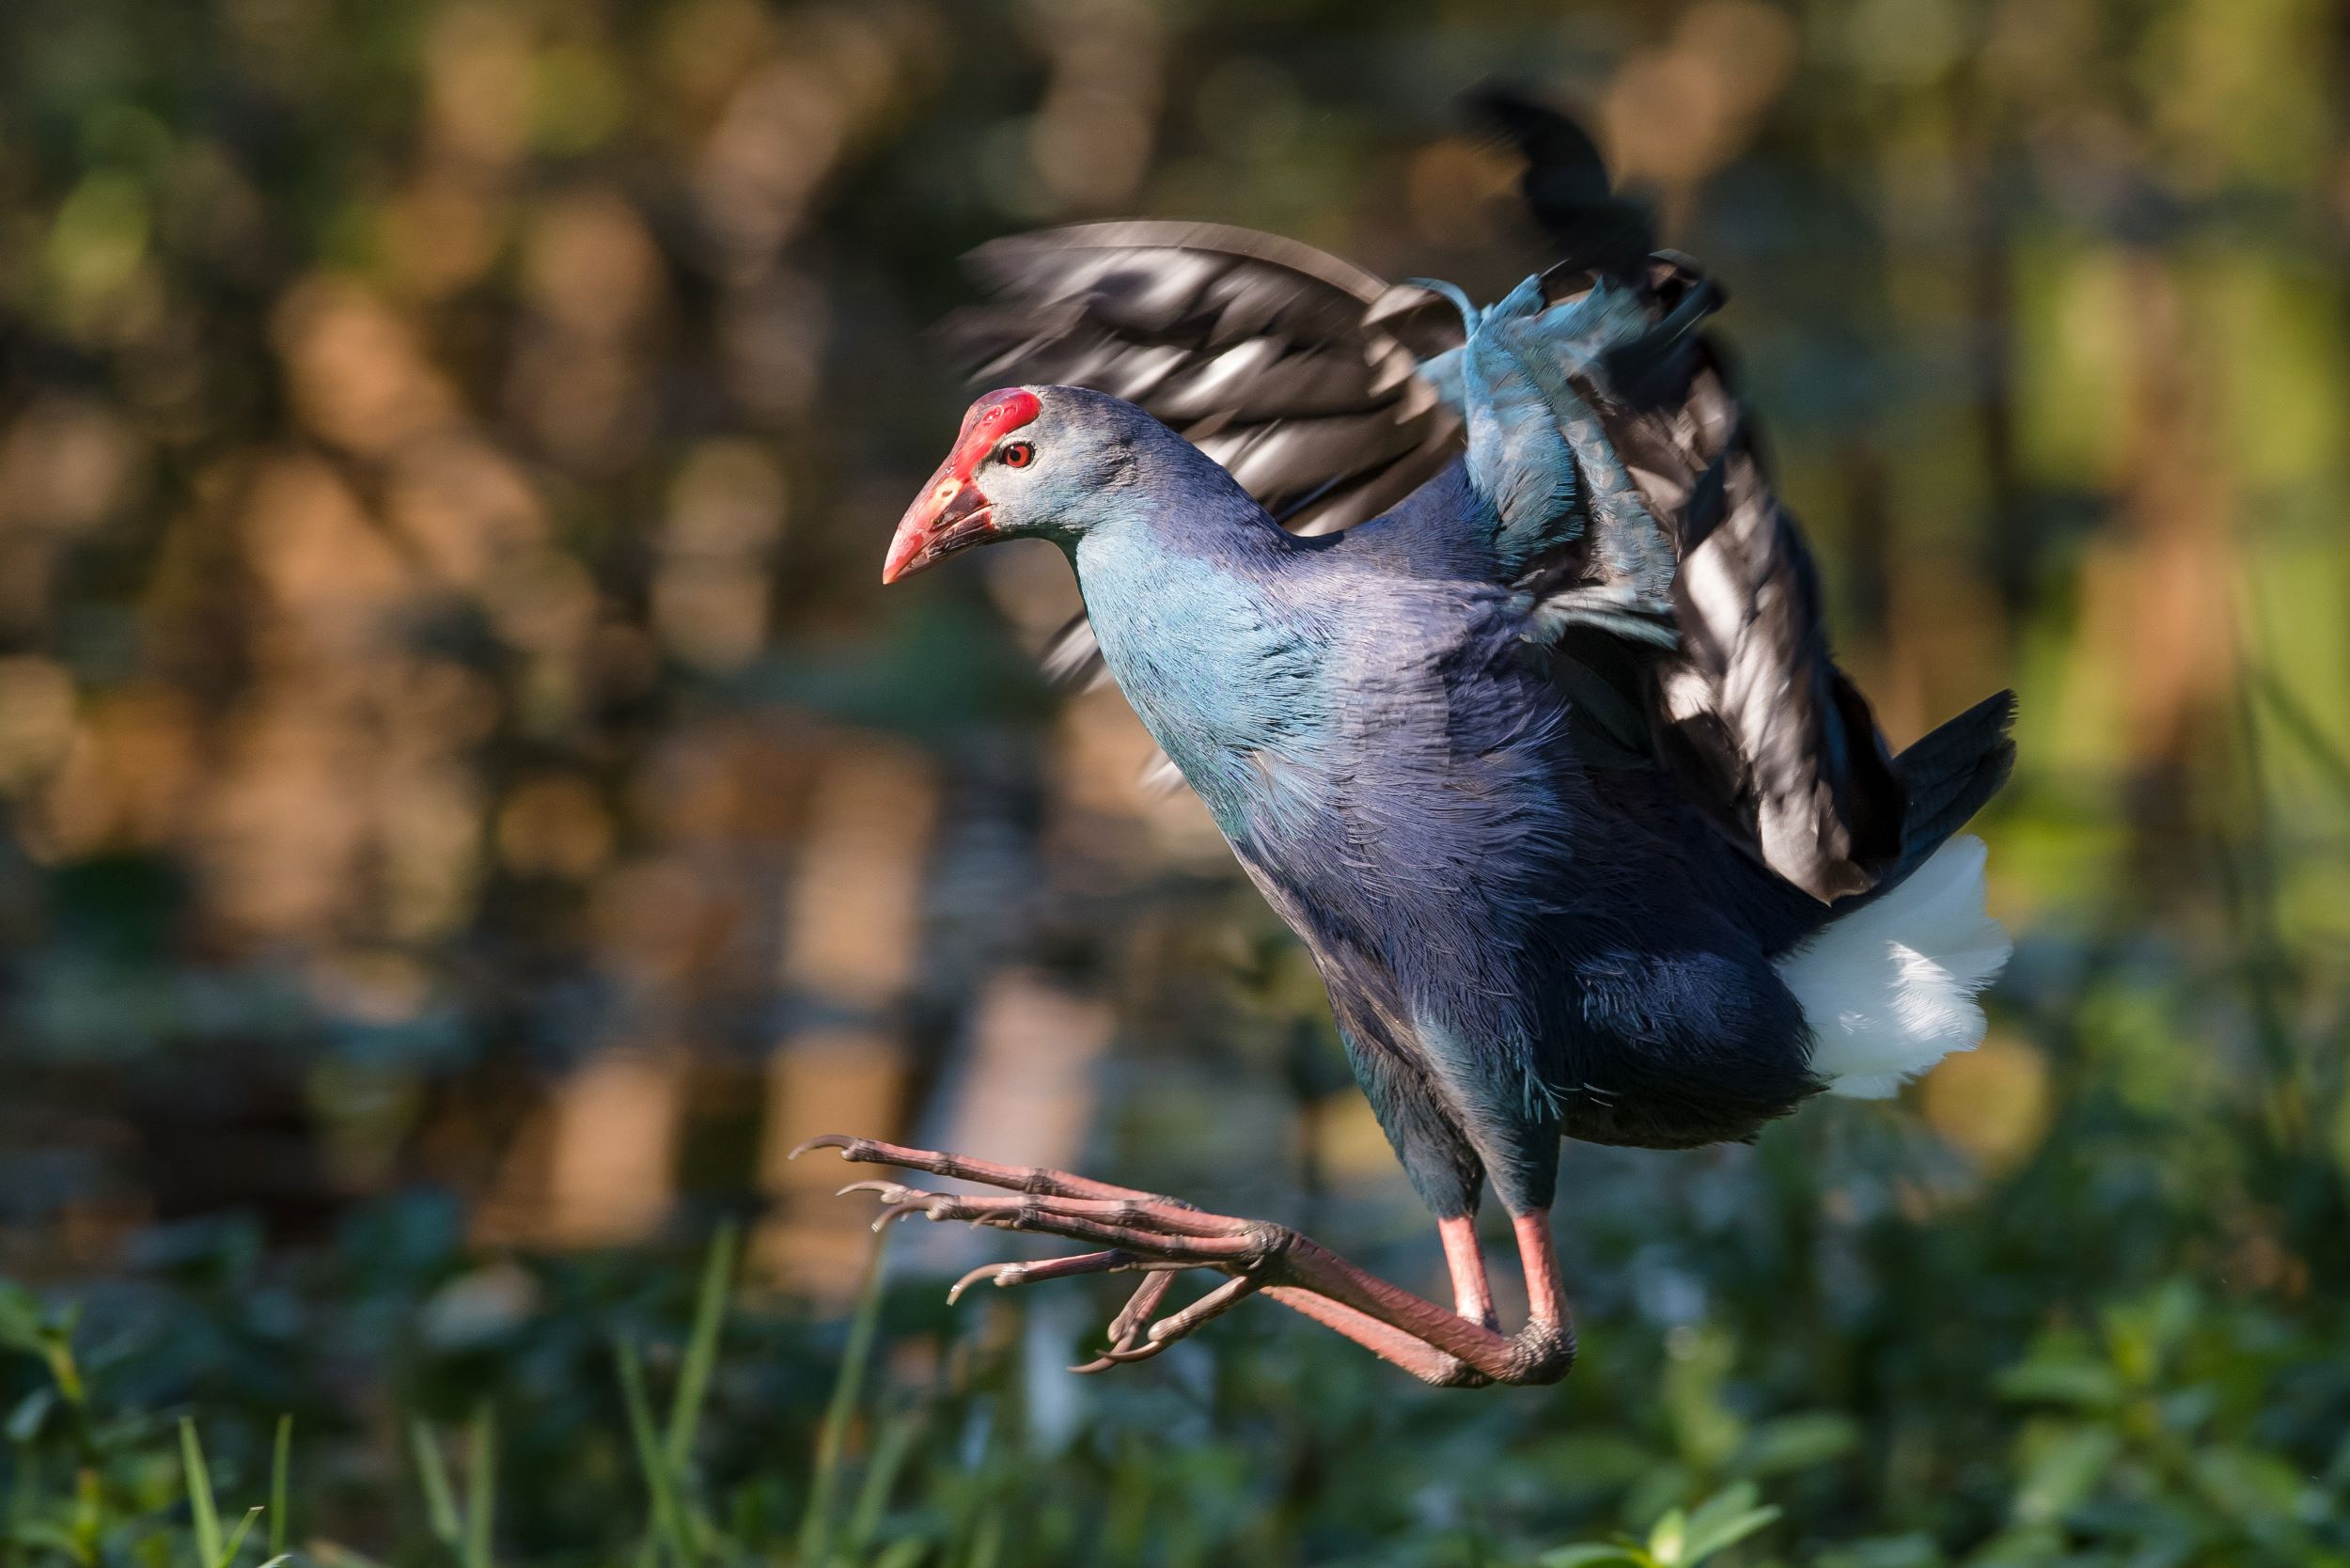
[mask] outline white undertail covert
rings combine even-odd
[[[1799,1001],[1812,1034],[1811,1068],[1832,1093],[1857,1098],[1888,1098],[1907,1080],[1952,1052],[1974,1049],[1983,1038],[1987,1022],[1975,996],[1998,976],[2013,948],[2004,928],[1985,911],[1983,840],[1964,835],[1950,839],[1891,892],[1833,921],[1778,963],[1778,975]]]

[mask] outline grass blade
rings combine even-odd
[[[194,1419],[182,1416],[179,1423],[185,1488],[188,1493],[196,1544],[203,1568],[219,1568],[224,1560],[221,1531],[212,1488]]]
[[[863,1379],[878,1319],[881,1297],[882,1263],[888,1231],[878,1231],[867,1258],[859,1286],[859,1294],[843,1356],[820,1434],[807,1505],[799,1537],[797,1561],[807,1568],[822,1568],[829,1544],[834,1495],[837,1488],[838,1466],[848,1430],[861,1398]]]
[[[634,1346],[623,1339],[615,1342],[615,1356],[633,1439],[652,1506],[654,1529],[667,1548],[676,1568],[689,1568],[697,1559],[688,1526],[680,1504],[666,1457],[655,1429]]]
[[[265,1512],[263,1507],[258,1505],[249,1509],[224,1544],[221,1554],[213,1562],[212,1568],[227,1568],[227,1564],[235,1557],[256,1523]]]
[[[920,1411],[902,1412],[884,1426],[874,1447],[841,1544],[851,1560],[863,1560],[878,1532],[894,1483],[926,1422]]]
[[[2302,751],[2346,795],[2350,795],[2350,762],[2327,736],[2323,726],[2272,670],[2262,666],[2252,671],[2254,689]]]
[[[462,1552],[462,1534],[449,1477],[431,1426],[421,1418],[414,1418],[410,1426],[410,1442],[428,1512],[429,1525],[435,1539],[453,1553]]]
[[[478,1407],[470,1424],[467,1463],[467,1482],[462,1560],[466,1568],[492,1568],[495,1482],[495,1420],[494,1407],[486,1402]]]
[[[704,1403],[713,1372],[739,1244],[739,1226],[732,1220],[722,1222],[714,1233],[697,1294],[694,1320],[669,1416],[665,1448],[673,1476],[682,1478],[686,1474]]]
[[[965,1560],[965,1568],[995,1568],[1001,1557],[1003,1543],[1003,1511],[999,1501],[991,1498],[984,1505],[979,1516],[972,1543]]]
[[[293,1419],[290,1413],[281,1415],[276,1426],[273,1449],[270,1497],[268,1506],[267,1554],[272,1560],[285,1556],[290,1529],[289,1512],[289,1484],[290,1444]]]

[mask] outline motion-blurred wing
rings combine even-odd
[[[1418,358],[1460,341],[1460,325],[1437,295],[1411,286],[1394,288],[1340,259],[1276,236],[1216,225],[1139,221],[1085,225],[998,240],[976,249],[966,261],[991,299],[948,320],[946,337],[974,380],[1085,385],[1136,402],[1202,447],[1292,532],[1316,535],[1350,526],[1384,512],[1441,470],[1460,448],[1460,419],[1416,373]],[[1069,682],[1099,679],[1102,667],[1090,630],[1081,616],[1055,636],[1044,656],[1048,674]]]
[[[947,337],[976,380],[1047,382],[1087,386],[1134,401],[1203,447],[1293,532],[1332,532],[1379,514],[1439,471],[1458,448],[1458,418],[1415,373],[1418,357],[1460,339],[1438,296],[1415,287],[1394,289],[1353,265],[1292,241],[1225,226],[1137,221],[1078,226],[995,241],[972,252],[967,263],[992,300],[948,320]]]

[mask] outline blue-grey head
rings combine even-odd
[[[1131,402],[1088,389],[1058,384],[998,389],[983,395],[968,409],[951,451],[899,524],[885,559],[882,581],[889,584],[972,545],[1017,537],[1042,537],[1068,545],[1094,527],[1138,513],[1149,498],[1219,469],[1183,438]]]

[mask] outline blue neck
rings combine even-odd
[[[1231,494],[1151,501],[1082,535],[1070,552],[1106,666],[1148,729],[1230,837],[1243,832],[1246,803],[1267,760],[1291,760],[1318,743],[1311,693],[1320,679],[1321,645],[1310,608],[1286,588],[1312,550],[1289,537],[1235,487]]]

